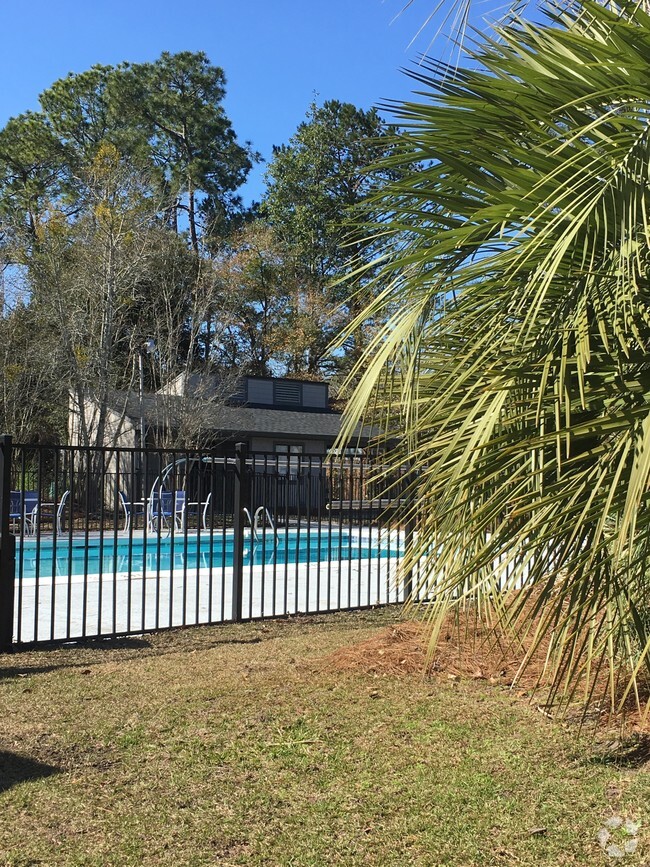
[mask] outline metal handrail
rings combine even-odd
[[[259,529],[258,518],[261,514],[263,520],[267,519],[271,529],[277,541],[278,534],[271,514],[269,510],[266,506],[260,505],[255,512],[253,520],[251,525],[255,539],[259,540]],[[247,509],[248,514],[250,520],[250,514]],[[262,523],[262,530],[264,525]]]

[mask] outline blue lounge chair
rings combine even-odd
[[[9,517],[10,523],[15,523],[22,520],[23,516],[22,505],[22,495],[20,491],[10,491],[10,500]]]
[[[172,522],[176,529],[183,530],[185,526],[186,496],[185,491],[178,491],[174,492],[161,490],[154,492],[149,501],[148,516],[148,529],[153,532],[160,532],[164,526],[171,530]]]
[[[29,535],[33,533],[35,529],[35,513],[38,509],[39,495],[37,491],[10,491],[10,511],[9,518],[11,523],[16,524],[20,523],[25,534]]]

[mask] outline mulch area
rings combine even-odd
[[[545,669],[547,642],[543,643],[521,671],[525,648],[516,648],[498,630],[484,625],[469,614],[459,620],[450,616],[447,628],[442,629],[435,649],[429,646],[430,629],[427,624],[412,620],[384,628],[368,639],[338,649],[320,660],[319,664],[331,670],[365,673],[377,677],[421,676],[434,680],[481,680],[495,686],[513,688],[516,695],[529,701],[532,696],[542,711],[545,706],[544,697],[550,685]],[[633,697],[628,701],[623,712],[614,716],[610,713],[607,695],[607,678],[604,666],[597,676],[588,707],[577,711],[575,704],[567,714],[569,718],[586,718],[608,727],[616,724],[631,733],[650,733],[650,717],[645,708],[650,696],[650,691],[643,689],[640,699],[640,711]]]
[[[437,646],[432,651],[429,647],[430,631],[426,624],[415,621],[408,621],[383,629],[369,639],[337,650],[324,659],[327,665],[339,670],[359,670],[370,674],[398,676],[408,674],[418,674],[428,677],[436,677],[484,679],[492,683],[508,686],[512,685],[522,660],[509,647],[501,635],[473,620],[465,623],[449,623],[448,628],[442,628]],[[516,684],[523,689],[539,684],[543,669],[543,660],[533,660]]]

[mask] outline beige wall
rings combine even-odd
[[[117,447],[132,448],[136,446],[136,433],[137,427],[129,417],[122,417],[119,413],[109,409],[107,414],[104,441],[103,445],[107,447],[115,446]],[[70,392],[69,399],[69,414],[68,433],[70,445],[82,445],[81,436],[81,415],[75,395]],[[96,429],[98,417],[98,409],[95,401],[89,399],[84,402],[83,413],[86,425],[90,433],[91,440]]]

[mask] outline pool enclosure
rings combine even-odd
[[[108,449],[59,446],[16,445],[7,437],[0,439],[0,645],[7,646],[134,634],[173,627],[369,607],[402,601],[410,592],[410,576],[401,572],[401,559],[411,527],[405,495],[406,473],[386,477],[379,462],[359,455],[329,457],[283,454],[249,454],[241,444],[230,457],[211,451]]]

